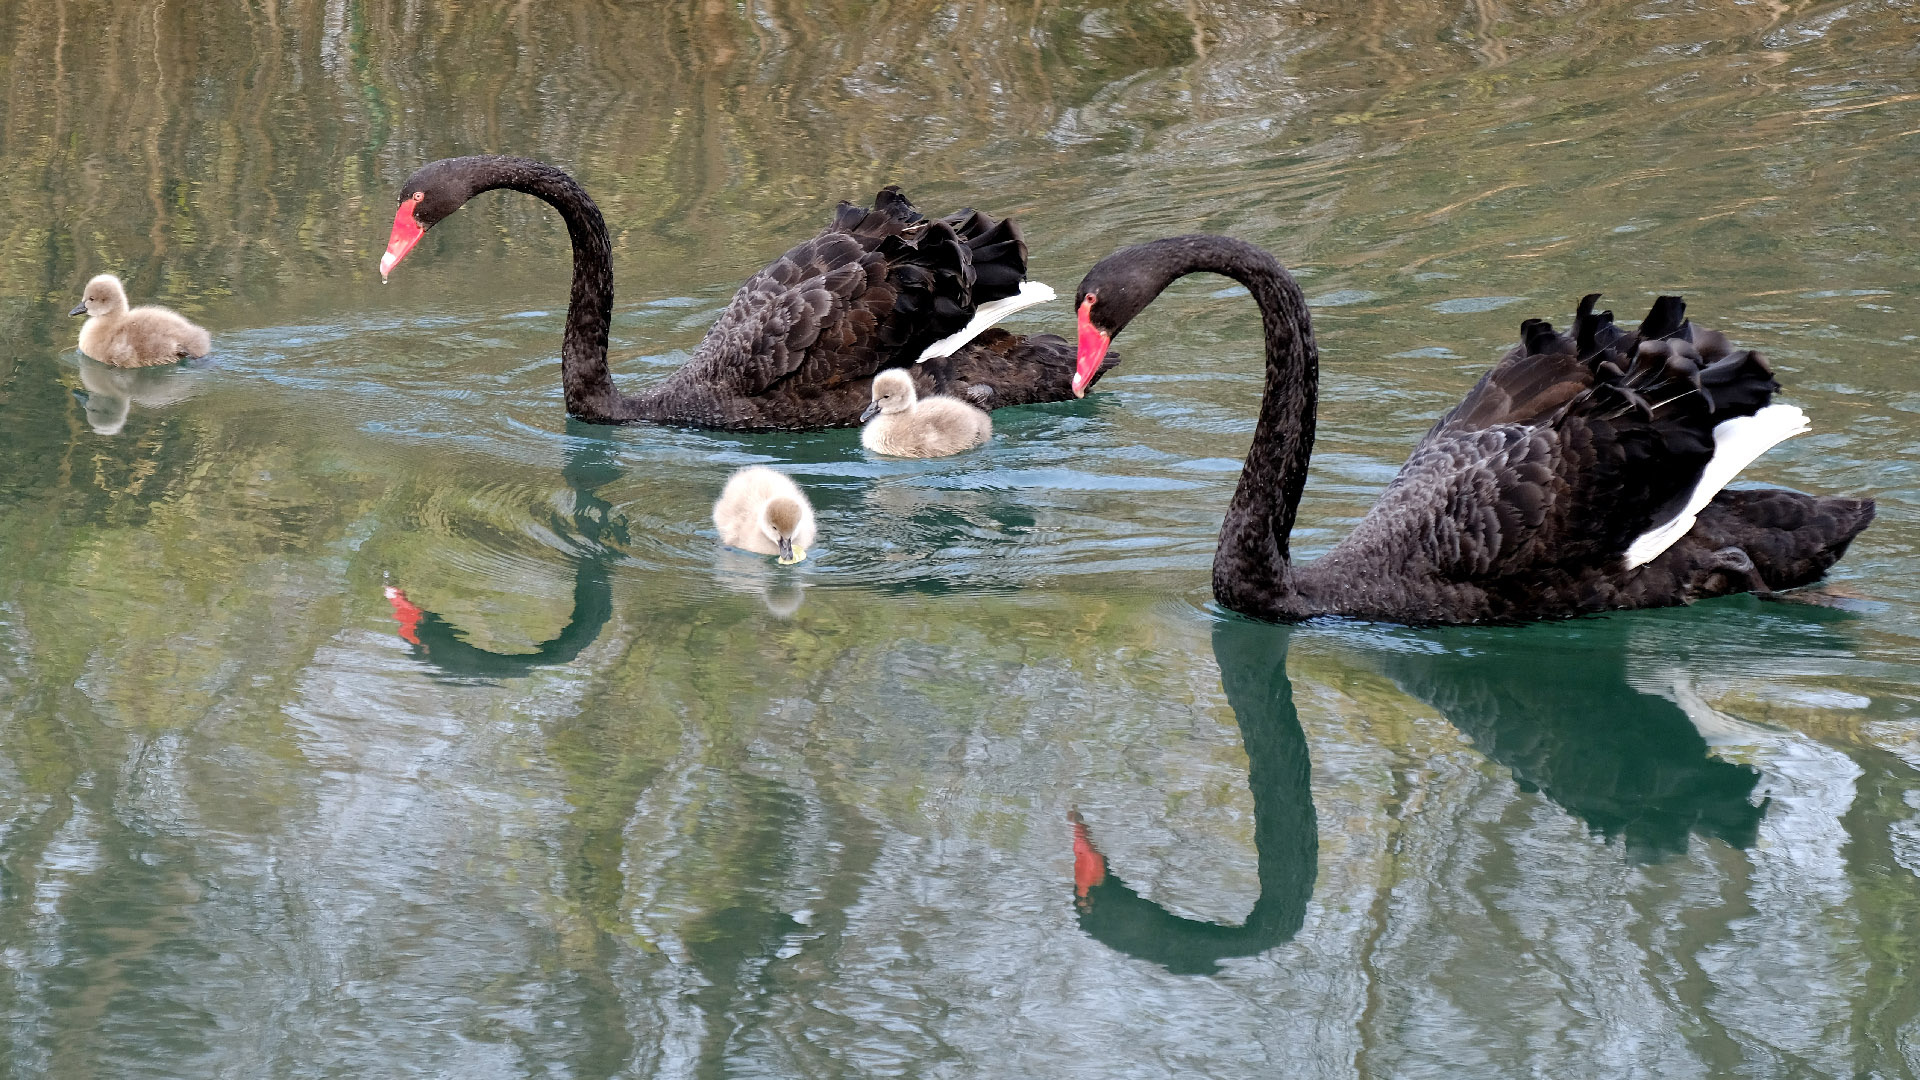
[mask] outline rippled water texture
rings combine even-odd
[[[1166,0],[1068,4],[286,0],[128,3],[50,0],[0,6],[0,1017],[0,1074],[11,1076],[1894,1077],[1920,1073],[1920,375],[1914,368],[1920,251],[1920,10],[1905,2],[1309,4]],[[851,431],[773,436],[567,426],[555,372],[568,266],[560,221],[530,198],[489,194],[437,228],[384,288],[376,270],[401,179],[429,158],[497,149],[572,168],[605,207],[616,243],[615,373],[632,388],[676,366],[741,279],[825,221],[834,203],[897,181],[930,211],[974,204],[1024,221],[1036,276],[1068,294],[1087,265],[1121,244],[1189,230],[1230,231],[1279,252],[1314,299],[1325,372],[1319,442],[1297,546],[1319,552],[1360,516],[1418,436],[1535,314],[1563,321],[1590,289],[1633,318],[1658,291],[1684,291],[1698,319],[1766,352],[1816,427],[1755,465],[1752,480],[1880,499],[1880,516],[1827,583],[1797,596],[1515,629],[1417,631],[1334,622],[1284,630],[1225,617],[1209,603],[1208,563],[1260,395],[1257,311],[1223,278],[1183,282],[1126,333],[1124,365],[1084,402],[999,412],[989,448],[938,462],[871,458]],[[214,329],[208,367],[126,373],[81,361],[67,310],[100,270]],[[754,461],[790,469],[815,496],[824,539],[795,571],[717,549],[707,512],[728,469]],[[1016,315],[1016,329],[1070,332],[1060,303]]]

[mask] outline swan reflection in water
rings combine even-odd
[[[614,517],[611,506],[598,491],[620,475],[617,444],[603,434],[604,429],[569,420],[567,431],[571,439],[562,473],[574,497],[571,517],[555,522],[555,532],[575,535],[584,552],[574,556],[573,610],[565,627],[531,652],[502,653],[482,648],[467,641],[449,621],[412,603],[401,588],[390,585],[385,590],[397,622],[399,635],[410,644],[414,656],[430,663],[446,674],[467,677],[512,677],[525,675],[538,668],[568,663],[596,641],[613,614],[611,570],[620,555],[614,546],[628,541],[624,524]]]
[[[1234,927],[1178,916],[1138,893],[1113,871],[1095,845],[1091,828],[1074,814],[1075,902],[1080,928],[1111,948],[1158,964],[1177,974],[1212,974],[1222,959],[1256,954],[1289,941],[1300,930],[1317,875],[1317,818],[1311,797],[1309,752],[1285,669],[1289,628],[1231,618],[1215,625],[1212,641],[1224,688],[1238,723],[1248,757],[1259,895],[1244,923]]]
[[[83,407],[88,424],[97,435],[117,435],[127,423],[134,405],[149,409],[157,409],[179,403],[201,392],[208,384],[210,373],[204,362],[133,368],[112,367],[76,352],[77,369],[83,389],[74,391],[74,397]]]
[[[1690,834],[1715,838],[1739,849],[1752,846],[1767,805],[1753,796],[1761,775],[1758,769],[1712,756],[1707,739],[1680,703],[1658,691],[1661,677],[1651,674],[1637,686],[1630,680],[1629,660],[1648,653],[1629,633],[1658,633],[1656,626],[1625,620],[1576,624],[1535,636],[1514,630],[1462,631],[1438,636],[1446,651],[1400,651],[1376,654],[1372,665],[1409,695],[1430,704],[1466,736],[1480,753],[1510,770],[1519,788],[1543,795],[1585,822],[1595,834],[1622,841],[1628,858],[1645,859],[1686,851]]]
[[[1634,652],[1616,623],[1444,637],[1394,640],[1406,651],[1368,649],[1356,664],[1379,670],[1410,695],[1432,705],[1485,755],[1510,771],[1521,790],[1543,795],[1605,837],[1622,839],[1627,858],[1646,858],[1684,851],[1691,833],[1743,848],[1752,846],[1767,803],[1753,800],[1759,770],[1710,756],[1708,743],[1678,703],[1630,684],[1626,659]],[[1080,928],[1108,946],[1180,974],[1211,974],[1222,959],[1253,955],[1288,942],[1301,928],[1317,874],[1317,817],[1311,800],[1309,752],[1285,669],[1289,628],[1231,619],[1215,625],[1212,641],[1228,702],[1234,711],[1248,755],[1259,895],[1245,921],[1236,927],[1181,917],[1139,894],[1115,872],[1097,846],[1094,827],[1072,814],[1075,905]]]

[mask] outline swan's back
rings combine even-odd
[[[842,202],[831,226],[792,248],[743,284],[684,366],[654,391],[674,409],[720,427],[801,429],[846,424],[866,405],[868,380],[883,369],[913,364],[927,347],[969,326],[978,307],[1019,295],[1026,272],[1026,247],[1016,224],[969,209],[936,220],[921,215],[895,187],[879,192],[871,209]],[[1026,351],[996,335],[989,347],[965,346],[923,366],[934,390],[953,385],[992,407],[1060,398],[1072,373],[1060,360],[1066,346],[1055,338]]]
[[[1322,559],[1297,569],[1300,588],[1349,613],[1394,609],[1390,617],[1415,622],[1548,617],[1615,608],[1677,603],[1723,592],[1791,588],[1823,573],[1872,517],[1872,502],[1774,492],[1766,500],[1720,489],[1747,460],[1805,426],[1799,410],[1770,401],[1779,386],[1758,353],[1733,349],[1724,335],[1691,326],[1679,297],[1662,297],[1633,334],[1615,327],[1611,312],[1594,313],[1592,295],[1583,300],[1570,335],[1539,319],[1522,324],[1522,341],[1428,432],[1361,524]]]

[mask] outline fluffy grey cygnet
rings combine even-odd
[[[984,445],[992,436],[992,421],[986,412],[954,397],[936,394],[920,400],[910,377],[903,369],[888,369],[873,378],[872,402],[861,416],[864,423],[862,442],[869,451],[884,455],[921,458],[946,456]]]
[[[736,471],[728,480],[713,510],[714,521],[723,544],[760,554],[777,556],[781,565],[801,562],[816,537],[816,523],[809,500],[790,478],[765,466],[752,466]]]
[[[97,361],[116,367],[141,367],[176,363],[187,357],[205,357],[210,351],[210,337],[207,331],[165,307],[147,306],[129,309],[127,295],[120,279],[110,274],[101,274],[88,281],[81,302],[69,314],[90,316],[79,334],[78,346],[81,352]]]

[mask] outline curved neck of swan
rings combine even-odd
[[[1297,592],[1290,560],[1289,537],[1307,477],[1315,430],[1318,381],[1318,356],[1305,299],[1295,280],[1270,254],[1256,246],[1226,237],[1192,236],[1158,242],[1168,275],[1160,288],[1183,275],[1204,270],[1232,278],[1247,288],[1262,312],[1266,368],[1265,390],[1256,430],[1238,486],[1223,523],[1214,562],[1213,587],[1216,599],[1233,610],[1265,616],[1309,615]]]
[[[613,281],[610,238],[604,218],[591,197],[572,177],[557,168],[529,160],[517,159],[499,164],[474,193],[503,187],[529,194],[552,205],[567,224],[573,252],[573,275],[561,357],[565,400],[568,413],[583,420],[605,423],[624,420],[657,418],[649,396],[623,396],[613,384],[607,364],[608,337],[613,298]]]

